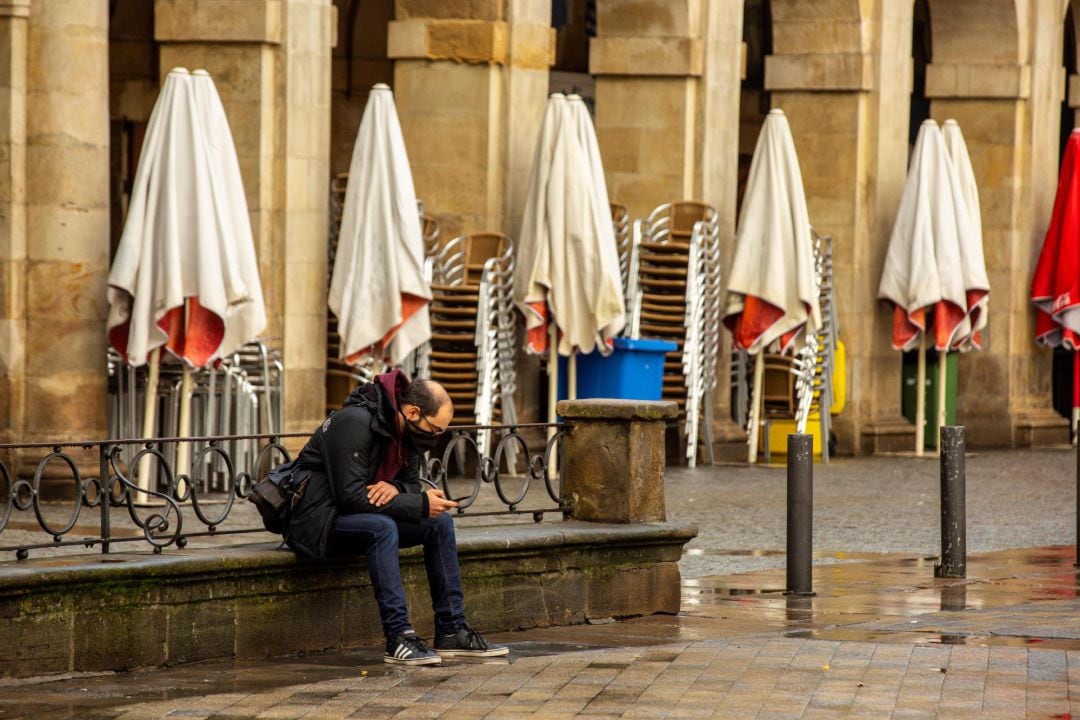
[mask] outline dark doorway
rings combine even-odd
[[[909,155],[914,146],[921,123],[931,116],[931,102],[926,96],[926,68],[931,62],[932,48],[931,19],[927,0],[916,0],[914,7],[912,45],[913,69],[913,81],[910,102],[909,131]]]
[[[772,54],[772,30],[770,0],[746,0],[744,4],[743,41],[745,48],[745,73],[741,87],[739,122],[739,138],[737,207],[741,207],[742,200],[753,154],[762,125],[771,108],[771,94],[765,89],[765,58]]]
[[[1073,373],[1074,353],[1059,347],[1053,350],[1052,377],[1052,404],[1055,411],[1064,417],[1071,419],[1072,415],[1073,389]],[[1077,74],[1077,53],[1076,30],[1073,6],[1071,1],[1066,14],[1063,38],[1063,66],[1066,71],[1066,78],[1070,79]],[[1059,160],[1059,170],[1069,136],[1076,125],[1076,108],[1070,107],[1067,87],[1061,105]]]

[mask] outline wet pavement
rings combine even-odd
[[[932,558],[912,554],[862,555],[855,561],[815,567],[814,597],[783,595],[784,570],[684,579],[683,610],[678,616],[657,616],[491,636],[513,648],[509,659],[446,662],[442,667],[405,669],[383,665],[378,648],[249,662],[211,663],[151,671],[0,684],[0,718],[378,718],[625,717],[652,718],[715,717],[724,718],[939,717],[1064,718],[1080,714],[1080,576],[1071,546],[995,552],[970,556],[967,579],[934,579]]]
[[[904,459],[847,459],[816,469],[814,597],[784,595],[783,468],[721,468],[670,471],[666,490],[670,519],[699,522],[701,533],[684,556],[682,613],[567,628],[547,628],[492,636],[512,648],[510,659],[448,662],[441,667],[402,669],[384,665],[378,648],[248,662],[212,663],[149,671],[0,683],[0,718],[424,718],[582,717],[855,718],[1080,717],[1080,574],[1074,565],[1074,526],[1075,458],[1069,451],[983,453],[968,459],[969,564],[966,580],[933,578],[937,533],[937,463]]]
[[[939,550],[939,466],[937,458],[837,458],[828,465],[814,465],[814,546],[818,553],[815,563],[848,562],[864,553],[920,553],[934,556]],[[698,577],[784,567],[786,507],[786,468],[733,464],[698,469],[668,468],[666,482],[666,495],[669,519],[696,524],[700,530],[681,566],[685,576]],[[1076,455],[1073,449],[975,451],[966,457],[968,550],[977,552],[1072,543],[1075,535]]]

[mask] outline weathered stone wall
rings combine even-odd
[[[29,0],[4,0],[0,5],[0,442],[21,436],[23,425],[24,378],[27,310],[25,303],[26,245],[26,101]]]
[[[25,138],[25,250],[22,274],[24,340],[21,379],[24,400],[21,419],[14,423],[21,441],[98,436],[105,426],[105,289],[108,270],[109,230],[108,20],[106,3],[88,3],[77,0],[31,3],[26,53]]]
[[[446,238],[469,232],[496,231],[515,234],[519,227],[535,144],[547,97],[548,68],[554,61],[555,36],[550,24],[550,0],[482,0],[466,3],[445,3],[426,0],[396,0],[395,20],[389,26],[388,55],[394,59],[394,91],[418,195],[441,223]]]

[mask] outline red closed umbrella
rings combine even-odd
[[[1063,347],[1074,352],[1073,405],[1073,422],[1074,434],[1080,411],[1080,173],[1077,156],[1080,151],[1080,130],[1073,130],[1068,140],[1060,174],[1050,226],[1047,231],[1032,283],[1031,298],[1037,309],[1036,342],[1042,346]]]

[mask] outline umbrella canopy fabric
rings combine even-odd
[[[424,248],[416,195],[401,129],[390,88],[382,83],[373,86],[361,121],[353,151],[329,296],[329,306],[338,319],[338,331],[341,337],[340,358],[352,364],[367,355],[374,355],[398,364],[432,336],[428,304],[432,297],[424,272]]]
[[[963,134],[956,120],[948,119],[941,126],[946,150],[956,169],[962,193],[971,220],[974,240],[962,246],[965,287],[972,287],[978,280],[987,278],[983,248],[980,201],[974,173]],[[972,305],[969,297],[970,310],[959,339],[960,348],[964,350],[981,348],[981,332],[988,324],[988,313],[989,293],[984,293]]]
[[[1080,130],[1073,130],[1067,142],[1051,220],[1038,261],[1032,283],[1031,298],[1037,309],[1036,330],[1036,342],[1044,346],[1063,346],[1071,350],[1080,350]]]
[[[732,332],[735,346],[756,355],[776,342],[781,352],[788,350],[807,326],[813,331],[820,326],[819,293],[815,276],[811,228],[797,155],[787,118],[781,110],[773,109],[766,118],[753,156],[740,216],[724,314],[724,325]]]
[[[599,220],[597,226],[602,254],[602,261],[618,263],[618,254],[605,175],[594,125],[585,102],[579,95],[574,94],[567,96],[567,106],[574,123],[575,131],[588,167],[590,188],[593,194],[593,200]],[[606,252],[606,248],[613,248],[612,252]]]
[[[570,103],[565,96],[555,93],[549,99],[536,148],[515,265],[515,302],[525,317],[527,331],[526,350],[545,353],[550,310],[560,334],[557,352],[566,357],[575,351],[610,353],[609,342],[625,327],[625,310],[609,205],[604,201],[607,186],[597,187],[604,176],[591,122],[583,103]]]
[[[990,289],[982,259],[982,249],[966,202],[959,174],[947,151],[942,131],[932,119],[922,123],[913,152],[907,180],[890,241],[878,295],[894,304],[893,347],[899,350],[911,350],[918,342],[921,334],[931,329],[934,347],[939,351],[963,349],[977,340],[971,328],[985,321],[984,305]]]
[[[144,365],[151,351],[163,347],[192,366],[201,367],[229,354],[257,336],[267,323],[239,167],[224,111],[211,78],[202,70],[193,75],[181,67],[169,72],[152,113],[136,173],[127,218],[109,277],[107,330],[110,343],[131,365]]]

